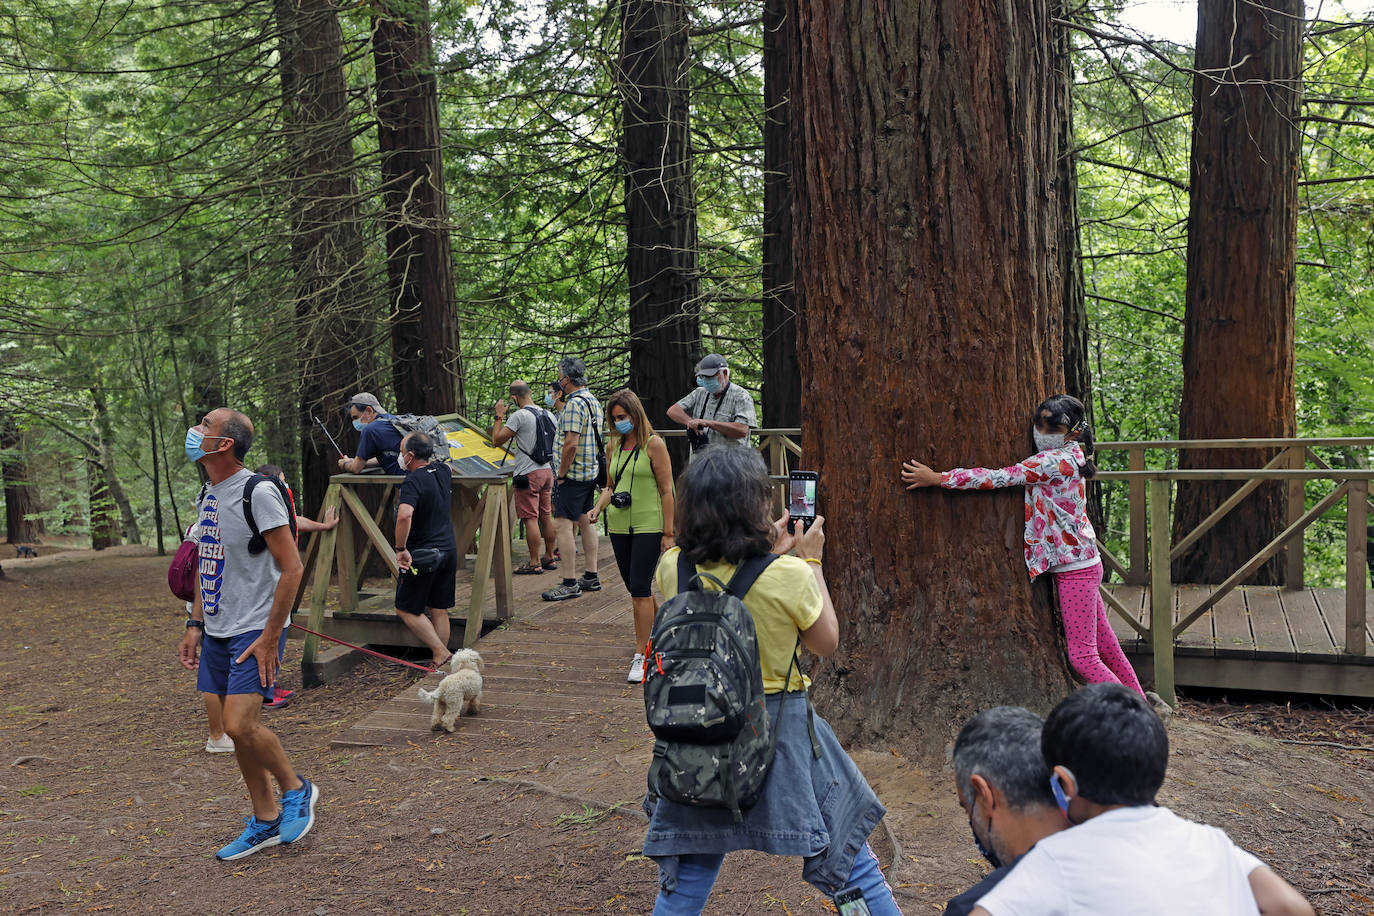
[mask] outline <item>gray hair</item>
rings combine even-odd
[[[972,804],[971,776],[980,775],[1002,792],[1011,808],[1018,810],[1037,805],[1055,807],[1055,801],[1048,784],[1050,771],[1041,752],[1042,719],[1024,707],[1000,706],[983,711],[966,721],[955,741],[953,757],[957,786],[966,803]]]
[[[227,408],[228,416],[222,421],[220,433],[233,441],[233,456],[241,463],[253,442],[254,434],[251,422],[245,414]]]
[[[559,361],[558,368],[560,373],[576,384],[586,384],[586,367],[582,360],[575,357],[565,357]]]

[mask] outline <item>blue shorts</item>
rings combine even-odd
[[[254,630],[224,638],[207,635],[203,636],[197,679],[197,691],[220,696],[255,693],[270,698],[273,694],[273,685],[261,686],[257,660],[251,656],[242,663],[235,662],[261,634],[263,630]],[[278,662],[280,663],[289,628],[283,628],[278,647]]]

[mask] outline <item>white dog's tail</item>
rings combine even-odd
[[[426,701],[433,702],[440,692],[436,689],[435,691],[428,691],[421,687],[422,688],[418,688],[418,694],[421,699]]]

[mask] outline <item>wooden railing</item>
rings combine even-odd
[[[775,514],[780,516],[786,505],[785,483],[791,469],[800,467],[799,460],[802,454],[800,443],[801,430],[797,428],[762,428],[753,430],[751,435],[757,438],[756,448],[765,459],[774,485]],[[686,434],[685,429],[668,429],[655,431],[666,437],[680,437]]]
[[[1129,563],[1124,563],[1098,540],[1103,562],[1126,582],[1149,586],[1150,626],[1144,626],[1106,590],[1102,593],[1108,605],[1153,645],[1156,691],[1167,701],[1174,704],[1173,647],[1179,636],[1266,562],[1282,551],[1286,589],[1301,589],[1304,584],[1303,534],[1314,522],[1344,498],[1346,505],[1346,541],[1344,653],[1359,656],[1366,655],[1366,599],[1368,579],[1368,515],[1373,469],[1333,469],[1312,450],[1316,447],[1370,448],[1374,438],[1170,440],[1099,443],[1097,451],[1127,450],[1129,471],[1100,471],[1097,480],[1127,482],[1129,523],[1128,536]],[[1171,564],[1267,480],[1288,482],[1288,523],[1286,528],[1237,569],[1177,624],[1173,623]],[[1176,480],[1230,480],[1242,483],[1237,490],[1177,543],[1172,543],[1171,490]],[[1277,449],[1276,456],[1261,469],[1190,469],[1148,470],[1145,466],[1146,450],[1196,449]],[[1304,486],[1307,480],[1331,480],[1335,487],[1308,509]]]

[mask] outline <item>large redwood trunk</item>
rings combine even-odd
[[[625,169],[630,342],[630,387],[639,395],[653,425],[667,428],[666,410],[693,386],[693,370],[700,353],[697,229],[689,128],[688,57],[688,18],[682,0],[621,0],[621,53],[619,83],[623,99],[622,155]],[[675,469],[685,465],[685,439],[668,439]]]
[[[427,0],[379,0],[374,9],[372,39],[377,76],[376,103],[384,194],[390,315],[396,406],[399,412],[439,414],[465,411],[462,366],[455,312],[455,295],[439,128],[438,102]]]
[[[1023,492],[1018,488],[986,493],[904,490],[899,481],[900,462],[913,457],[935,466],[1012,463],[1030,453],[1030,410],[1043,396],[1062,387],[1062,285],[1057,266],[1063,205],[1055,182],[1058,129],[1053,79],[1054,43],[1049,0],[951,3],[929,0],[883,5],[864,0],[801,0],[793,114],[797,291],[807,450],[819,469],[828,534],[825,569],[841,620],[841,647],[832,659],[816,667],[817,697],[840,734],[939,756],[963,717],[991,705],[1010,702],[1045,711],[1068,686],[1047,584],[1030,585],[1022,554]]]
[[[0,411],[0,476],[3,480],[5,504],[6,541],[11,544],[37,544],[44,531],[43,519],[30,517],[43,509],[36,484],[31,478],[27,459],[24,450],[24,434],[12,414]]]
[[[342,37],[335,0],[276,0],[276,10],[282,33],[281,75],[292,170],[288,209],[295,276],[295,302],[301,360],[302,493],[298,511],[315,518],[338,456],[310,417],[316,415],[347,449],[357,440],[348,424],[344,401],[353,391],[374,387],[370,376],[374,323],[368,293],[342,56]]]
[[[1294,308],[1301,43],[1304,8],[1301,0],[1255,4],[1238,0],[1200,0],[1196,54],[1182,397],[1179,432],[1181,439],[1291,437],[1295,431],[1294,368]],[[1283,483],[1262,486],[1173,564],[1174,581],[1216,584],[1238,569],[1285,527],[1287,507]],[[1182,538],[1242,484],[1235,482],[1195,482],[1179,485],[1174,522],[1174,540]],[[1184,450],[1180,467],[1261,467],[1274,453],[1266,450]],[[1272,584],[1282,580],[1281,554],[1260,569],[1252,582]]]
[[[801,383],[797,357],[797,335],[795,313],[792,214],[792,168],[790,144],[790,106],[792,49],[795,43],[796,15],[788,15],[788,0],[765,0],[763,14],[764,99],[765,105],[764,141],[763,288],[763,389],[763,423],[769,427],[796,427],[801,425]]]

